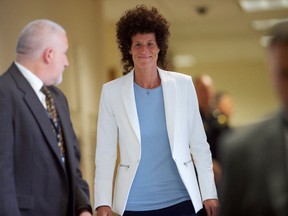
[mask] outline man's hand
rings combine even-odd
[[[216,199],[209,199],[204,201],[204,205],[207,215],[208,216],[218,216],[219,214],[219,210],[220,206],[218,200]]]
[[[101,206],[97,208],[97,214],[95,215],[100,216],[112,216],[112,211],[110,207],[108,206]]]

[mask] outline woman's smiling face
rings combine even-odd
[[[156,67],[157,67],[158,54],[160,50],[158,46],[156,41],[155,34],[153,33],[146,33],[142,34],[138,33],[135,35],[131,37],[132,41],[130,53],[132,56],[133,61],[135,67],[144,69],[148,67],[151,68],[151,66]]]

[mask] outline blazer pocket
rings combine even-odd
[[[130,165],[128,164],[119,164],[119,168],[124,168],[129,169],[130,167]]]
[[[188,166],[192,164],[192,159],[188,160],[182,163],[186,166]]]
[[[20,209],[30,209],[34,208],[35,203],[34,198],[33,196],[18,195],[17,197],[18,203]]]

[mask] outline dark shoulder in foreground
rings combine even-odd
[[[241,148],[252,147],[251,144],[255,145],[260,144],[261,144],[263,140],[270,136],[273,136],[274,131],[278,128],[280,122],[278,113],[270,116],[255,123],[248,125],[235,128],[221,136],[220,141],[221,145],[221,149],[231,150],[232,147],[235,150]]]

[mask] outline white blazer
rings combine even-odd
[[[130,189],[138,167],[141,156],[141,137],[136,107],[133,84],[134,80],[134,70],[124,76],[103,85],[100,102],[97,132],[96,159],[95,188],[95,208],[104,205],[111,206],[113,211],[121,216],[124,212]],[[213,174],[211,154],[207,141],[199,111],[197,97],[191,77],[178,73],[165,71],[158,68],[162,86],[168,135],[170,143],[172,155],[178,169],[181,178],[190,196],[196,212],[200,210],[203,205],[202,201],[208,199],[217,199],[217,194]],[[112,188],[117,155],[117,150],[118,142],[120,156],[114,188],[114,197],[112,203]],[[198,181],[195,172],[194,164],[198,174]]]

